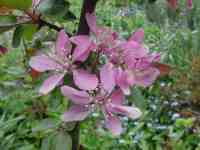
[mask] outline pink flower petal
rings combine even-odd
[[[189,10],[193,8],[193,0],[187,0],[187,6]]]
[[[62,69],[62,66],[57,63],[49,57],[45,55],[38,55],[40,56],[36,56],[32,57],[29,63],[30,66],[34,69],[40,72],[42,72],[50,70]]]
[[[68,86],[62,86],[61,89],[62,94],[67,97],[70,99],[68,100],[70,100],[76,104],[81,105],[89,104],[91,101],[90,97],[88,93],[84,91],[80,91]]]
[[[113,91],[110,98],[111,98],[113,104],[122,105],[124,100],[125,100],[125,97],[123,93],[120,89],[116,89],[118,90]]]
[[[98,79],[96,75],[95,74],[91,74],[88,72],[82,69],[78,69],[78,70],[73,71],[73,76],[74,82],[76,86],[83,90],[93,90],[97,87],[98,83]]]
[[[152,67],[147,69],[146,69],[142,71],[138,72],[134,74],[135,78],[135,81],[136,85],[143,86],[143,87],[147,87],[151,85],[152,85],[152,84],[156,79],[159,75],[160,73],[158,69]]]
[[[76,61],[85,61],[89,55],[92,50],[93,44],[90,40],[89,36],[83,35],[78,35],[80,36],[75,36],[69,39],[75,44],[76,44],[76,47],[73,54],[73,59]]]
[[[146,56],[149,52],[149,50],[147,49],[142,45],[134,41],[128,41],[130,42],[122,43],[121,48],[122,49],[126,52],[124,53],[129,56],[130,54],[130,57],[136,58],[140,58]]]
[[[86,19],[89,27],[91,31],[91,32],[96,33],[97,31],[96,17],[96,16],[93,12],[92,14],[88,13],[86,15]]]
[[[118,118],[119,117],[117,117],[113,115],[111,116],[112,115],[108,116],[107,115],[106,122],[106,128],[108,128],[114,136],[119,136],[122,132],[123,130],[121,122]]]
[[[144,39],[144,31],[141,27],[141,29],[139,29],[130,37],[129,41],[134,41],[139,43],[142,44]]]
[[[47,94],[52,91],[55,87],[59,85],[59,84],[62,80],[64,76],[64,74],[55,74],[57,75],[53,75],[49,77],[49,78],[45,80],[41,87],[40,86],[39,93],[40,93],[44,95]]]
[[[120,105],[110,104],[111,105],[106,107],[110,107],[109,109],[111,112],[120,114],[125,115],[130,118],[132,119],[136,119],[140,117],[142,114],[142,113],[138,108],[131,106],[133,107],[129,106],[124,106]]]
[[[137,60],[141,60],[142,58],[147,56],[149,52],[149,50],[144,47],[142,46],[144,45],[141,45],[133,41],[129,42],[125,44],[122,45],[122,49],[124,50],[123,55],[123,59],[124,61],[130,69],[135,68],[136,64],[139,61]]]
[[[132,74],[128,74],[130,73],[124,71],[120,68],[117,68],[115,71],[115,76],[116,84],[118,85],[125,95],[129,95],[130,93],[130,87],[133,83],[134,82],[132,78]]]
[[[103,88],[110,93],[114,88],[115,86],[115,80],[113,66],[111,63],[108,63],[106,64],[101,68],[100,73],[100,77]]]
[[[58,37],[56,43],[56,53],[60,56],[64,56],[70,53],[71,49],[71,46],[70,41],[68,36],[65,32],[64,29],[62,30],[58,33]]]
[[[68,122],[79,121],[83,121],[90,113],[89,109],[83,106],[75,105],[73,106],[71,106],[68,111],[63,114],[61,118],[64,122]]]

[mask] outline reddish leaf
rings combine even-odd
[[[29,73],[32,78],[33,79],[37,79],[41,74],[41,72],[39,72],[31,68],[29,72]]]
[[[161,77],[162,76],[167,75],[171,72],[172,68],[172,67],[166,64],[164,64],[156,62],[157,63],[153,63],[153,66],[157,68],[160,72]]]
[[[5,54],[8,50],[8,49],[0,45],[0,55],[3,54]]]
[[[168,4],[170,8],[175,9],[177,8],[177,0],[167,0]]]

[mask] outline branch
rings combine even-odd
[[[59,27],[44,20],[40,19],[39,21],[39,25],[42,27],[43,26],[48,26],[48,27],[57,31],[59,31],[63,29],[64,28]]]
[[[31,18],[32,22],[32,23],[40,25],[39,26],[39,28],[46,26],[59,32],[59,31],[63,29],[63,27],[55,26],[57,25],[48,22],[42,19],[40,14],[35,13],[34,11],[29,10],[24,12]],[[71,34],[67,32],[68,35],[71,36],[73,36]]]
[[[84,0],[82,6],[81,14],[79,24],[77,35],[88,35],[90,30],[85,17],[86,15],[86,13],[91,13],[95,11],[96,5],[98,1],[99,0]],[[80,145],[79,145],[80,129],[80,123],[78,122],[77,121],[76,126],[71,132],[72,140],[72,150],[79,150]]]
[[[88,25],[85,17],[86,13],[91,13],[95,11],[96,5],[98,1],[99,0],[84,0],[82,8],[81,13],[80,19],[79,26],[78,30],[77,35],[88,35],[89,33],[89,27]]]

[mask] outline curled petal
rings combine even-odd
[[[65,32],[64,29],[59,32],[58,37],[56,43],[56,53],[60,56],[64,56],[70,53],[71,49],[70,45],[71,47],[70,41],[68,36]]]
[[[142,44],[144,39],[144,31],[141,27],[141,29],[139,29],[130,37],[129,41],[134,41],[139,43]]]
[[[115,71],[115,76],[116,84],[118,85],[125,95],[129,95],[130,93],[130,86],[134,83],[133,79],[132,74],[131,74],[128,72],[124,71],[120,68],[117,68]]]
[[[120,105],[110,104],[111,105],[107,107],[111,107],[109,109],[111,112],[120,114],[125,115],[130,118],[132,119],[136,119],[140,117],[142,114],[142,113],[138,108],[131,106],[133,107],[129,106],[124,106]]]
[[[73,105],[75,106],[71,106],[68,111],[63,114],[61,118],[64,122],[69,122],[78,121],[82,121],[88,116],[90,112],[88,108],[83,106],[77,105]]]
[[[117,116],[111,115],[110,115],[106,117],[106,128],[108,128],[114,136],[119,136],[122,132],[123,130],[122,125],[120,120]]]
[[[135,68],[136,64],[139,61],[137,60],[141,60],[144,57],[148,56],[148,54],[149,50],[147,49],[142,45],[137,43],[138,42],[130,41],[132,42],[128,42],[124,44],[122,44],[121,48],[124,50],[123,55],[123,59],[125,63],[126,63],[129,68]]]
[[[160,74],[160,71],[158,69],[151,67],[146,69],[135,73],[134,76],[136,85],[143,86],[143,87],[147,87],[151,85],[152,85],[152,84]]]
[[[121,48],[125,51],[125,54],[130,55],[131,53],[131,57],[136,58],[138,58],[146,56],[148,54],[149,50],[142,45],[134,41],[128,41],[130,42],[126,42],[121,44]]]
[[[32,57],[29,63],[30,66],[37,71],[42,72],[50,70],[62,69],[62,66],[57,63],[52,59],[49,57],[45,55],[38,55],[40,56],[36,56]]]
[[[103,88],[110,93],[114,88],[115,86],[115,80],[113,66],[111,63],[108,63],[106,64],[101,68],[100,73],[100,77]]]
[[[116,89],[118,90],[113,91],[110,98],[111,98],[113,104],[120,105],[122,105],[124,100],[125,100],[125,97],[123,93],[120,89]]]
[[[89,14],[91,13],[87,13],[86,15],[86,19],[91,32],[96,33],[97,31],[96,19],[96,15],[93,13]]]
[[[92,42],[90,40],[89,36],[83,35],[78,35],[80,36],[75,36],[69,39],[73,42],[72,43],[76,44],[76,47],[73,54],[73,59],[76,61],[85,61],[89,55],[92,50],[92,49],[94,46]]]
[[[39,93],[40,93],[44,95],[49,93],[50,92],[57,86],[60,84],[64,76],[64,74],[55,74],[57,75],[53,75],[49,77],[49,78],[45,80],[41,87],[40,86]]]
[[[80,91],[68,86],[62,86],[61,89],[62,94],[67,97],[73,102],[76,104],[81,105],[89,104],[91,101],[90,97],[88,93],[84,91]]]
[[[73,71],[73,76],[74,82],[76,86],[83,90],[93,90],[97,87],[98,83],[98,79],[96,75],[95,74],[91,74],[88,72],[82,69],[78,69],[78,70]]]

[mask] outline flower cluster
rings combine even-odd
[[[96,23],[96,15],[87,13],[86,19],[90,29],[90,35],[80,35],[69,37],[64,30],[60,31],[56,42],[55,51],[51,53],[38,55],[31,58],[30,62],[30,66],[34,69],[40,72],[48,71],[52,73],[49,78],[45,80],[39,91],[42,94],[47,94],[52,91],[56,87],[61,87],[62,94],[68,98],[74,104],[63,114],[62,118],[64,122],[80,121],[84,120],[90,114],[95,111],[100,110],[105,118],[105,126],[115,135],[119,135],[122,131],[122,127],[119,116],[124,115],[132,119],[136,119],[140,117],[142,113],[139,109],[134,106],[125,106],[125,97],[131,93],[130,88],[134,86],[141,86],[146,87],[151,85],[158,76],[160,72],[154,65],[154,63],[158,62],[160,58],[160,53],[150,53],[148,48],[143,45],[144,32],[142,28],[138,30],[127,40],[121,39],[117,33],[105,27],[99,27]],[[73,86],[65,85],[64,77],[68,75],[73,77]]]

